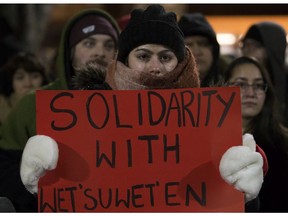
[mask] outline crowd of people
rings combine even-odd
[[[228,183],[245,194],[245,210],[257,212],[288,212],[288,144],[288,117],[287,104],[288,98],[287,75],[285,69],[286,32],[279,24],[270,22],[256,23],[249,28],[242,40],[242,56],[229,61],[221,56],[220,48],[215,31],[202,13],[187,13],[178,18],[174,12],[166,12],[162,5],[151,5],[144,9],[134,9],[129,16],[125,16],[125,24],[120,26],[112,15],[100,9],[91,9],[80,11],[68,20],[62,32],[55,67],[57,79],[49,83],[42,63],[34,54],[20,52],[10,58],[0,69],[0,189],[0,212],[9,211],[8,205],[16,212],[37,212],[37,188],[39,177],[45,174],[47,167],[41,164],[33,167],[29,162],[34,155],[50,154],[32,146],[38,143],[49,146],[54,137],[40,138],[36,131],[36,89],[51,90],[73,90],[77,89],[118,90],[165,89],[234,86],[240,87],[242,119],[242,135],[251,134],[257,145],[254,149],[249,149],[243,160],[246,164],[244,173],[241,166],[236,169],[237,179],[233,181],[220,170],[222,178]],[[224,164],[228,153],[230,160],[248,149],[240,145],[237,151],[228,151],[222,159]],[[241,181],[250,178],[257,182],[252,191],[248,181],[242,186]],[[251,171],[251,163],[256,164],[256,170]],[[251,154],[255,158],[254,162],[249,160]],[[57,145],[50,146],[54,152]],[[52,163],[57,163],[57,157]],[[1,205],[2,200],[5,204]]]

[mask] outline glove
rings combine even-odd
[[[256,144],[254,139],[251,134],[243,134],[243,146],[234,146],[228,149],[224,154],[221,159],[219,167],[220,173],[222,177],[228,184],[233,185],[236,189],[245,193],[245,202],[251,201],[257,197],[261,188],[263,181],[263,159],[261,155],[256,150]]]
[[[56,168],[58,160],[58,146],[55,140],[47,136],[43,135],[35,135],[28,140],[24,149],[22,156],[20,170],[20,176],[23,183],[26,188],[30,193],[34,194],[38,194],[38,182],[41,176],[45,174],[46,170],[52,170]]]

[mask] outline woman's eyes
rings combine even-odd
[[[160,62],[168,62],[173,58],[169,55],[165,55],[167,54],[163,55],[159,55],[158,58]],[[137,55],[137,57],[138,59],[147,61],[150,60],[151,56],[152,58],[152,55],[146,54],[141,54]]]
[[[137,55],[137,58],[141,60],[148,60],[150,57],[150,55],[146,54],[141,54]]]
[[[173,58],[169,55],[162,55],[164,56],[160,56],[160,60],[163,62],[167,62],[171,60]]]

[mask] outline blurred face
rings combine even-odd
[[[161,45],[151,44],[145,44],[147,45],[142,45],[137,47],[130,52],[128,58],[128,67],[129,67],[136,70],[154,74],[154,75],[158,75],[160,76],[168,73],[174,70],[178,64],[178,60],[175,54],[169,49]]]
[[[72,58],[72,62],[73,68],[77,68],[85,66],[88,63],[97,63],[97,64],[106,68],[108,65],[113,59],[115,55],[116,47],[115,43],[111,36],[103,34],[96,34],[84,39],[77,44],[76,44]]]
[[[206,76],[211,68],[211,67],[213,63],[213,49],[212,45],[206,37],[202,36],[189,36],[184,39],[185,44],[190,48],[195,58],[199,73],[200,77],[200,81],[201,80],[205,79]]]
[[[256,58],[258,61],[264,65],[266,65],[267,58],[267,54],[265,49],[263,45],[257,41],[253,39],[248,39],[250,38],[246,39],[245,40],[243,43],[242,52],[243,56],[247,56]]]
[[[27,71],[21,68],[17,69],[13,77],[13,85],[14,93],[21,96],[27,93],[32,90],[39,89],[43,82],[43,79],[40,73],[36,71],[31,73],[31,72],[28,73]]]
[[[241,90],[242,117],[242,118],[247,119],[251,119],[258,115],[261,111],[263,107],[265,100],[266,96],[265,89],[267,88],[260,71],[255,65],[246,63],[248,64],[243,64],[238,66],[233,70],[233,74],[229,80],[229,83],[234,86],[239,86]]]

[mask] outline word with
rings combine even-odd
[[[122,152],[122,155],[125,155],[125,157],[119,159],[117,164],[121,162],[122,164],[127,158],[127,166],[132,168],[133,164],[133,152],[132,143],[131,139],[128,139],[124,148],[118,147],[121,145],[117,145],[116,141],[112,141],[110,146],[111,146],[109,153],[110,157],[109,158],[108,153],[101,152],[101,146],[105,146],[107,149],[108,143],[104,143],[99,140],[96,140],[96,167],[100,167],[104,160],[112,168],[116,168],[117,152]],[[147,147],[147,151],[142,154],[137,156],[138,161],[140,157],[146,158],[148,164],[152,164],[154,160],[153,153],[153,145],[159,145],[159,139],[160,139],[158,135],[140,135],[136,144],[137,147],[144,142]],[[176,165],[180,162],[180,147],[179,134],[175,134],[175,144],[169,146],[167,140],[167,135],[163,134],[162,142],[163,142],[163,153],[163,161],[166,162],[168,161],[168,154],[174,156]],[[158,159],[161,158],[159,154],[155,155]],[[125,148],[126,154],[123,154]]]

